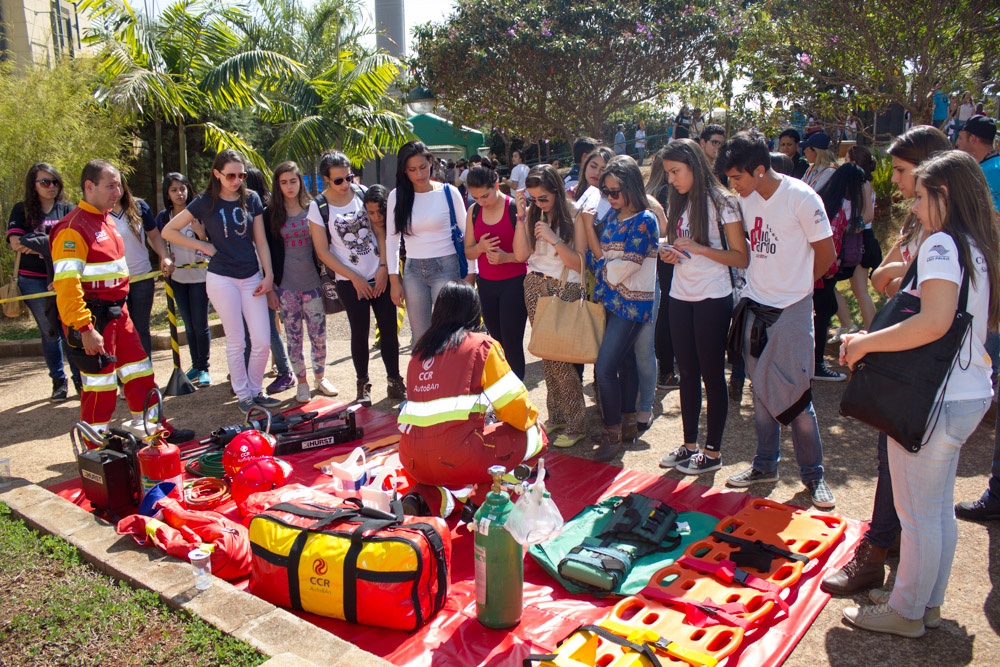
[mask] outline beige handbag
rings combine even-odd
[[[605,310],[602,305],[587,301],[584,269],[580,272],[581,298],[571,302],[565,301],[557,296],[545,296],[538,299],[528,347],[529,352],[537,357],[548,360],[571,363],[594,363],[597,359],[605,328]],[[564,267],[560,282],[560,293],[565,285],[568,268]]]
[[[17,253],[15,259],[10,282],[6,284],[0,285],[0,300],[11,298],[20,297],[21,293],[17,280],[19,269],[21,254]],[[24,301],[3,302],[3,312],[6,317],[11,318],[17,318],[23,315],[26,310],[26,306]]]

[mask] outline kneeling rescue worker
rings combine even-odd
[[[142,346],[125,304],[129,288],[129,274],[124,255],[124,242],[108,215],[122,195],[121,173],[105,160],[92,160],[84,166],[81,181],[83,199],[80,204],[56,224],[50,235],[54,274],[53,286],[60,318],[66,330],[71,357],[80,368],[83,382],[81,401],[81,419],[101,432],[106,430],[115,410],[118,384],[116,374],[124,385],[126,402],[134,420],[141,418],[146,397],[155,386],[152,365]],[[193,431],[174,429],[164,422],[169,441],[184,442],[194,437]],[[156,422],[160,416],[150,413],[147,418]],[[101,443],[87,443],[93,448]]]
[[[432,513],[447,517],[456,508],[457,502],[469,498],[478,483],[482,487],[474,498],[485,497],[491,477],[487,471],[490,466],[501,465],[509,471],[522,463],[532,465],[547,446],[547,438],[537,420],[538,410],[530,401],[526,387],[509,366],[498,342],[481,331],[481,306],[476,290],[464,282],[452,281],[442,288],[434,306],[430,328],[416,344],[407,370],[406,385],[408,400],[402,407],[398,421],[401,432],[400,458],[406,473],[420,484],[414,489]],[[486,414],[491,405],[498,421],[486,424]]]

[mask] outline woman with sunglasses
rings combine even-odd
[[[322,157],[319,171],[326,185],[324,191],[309,206],[308,218],[311,223],[312,244],[320,261],[335,275],[337,293],[345,308],[351,330],[351,353],[357,379],[357,403],[371,405],[371,384],[369,380],[369,334],[371,318],[374,313],[380,336],[380,353],[387,377],[387,396],[394,400],[406,400],[405,383],[399,372],[399,349],[395,307],[388,292],[388,268],[386,258],[384,222],[378,226],[370,219],[364,197],[353,185],[354,177],[349,159],[341,152],[330,152]],[[325,215],[319,207],[325,200],[327,208]]]
[[[12,206],[6,237],[12,249],[20,255],[17,282],[22,295],[27,296],[49,291],[52,271],[49,247],[48,231],[73,208],[63,197],[63,182],[57,170],[48,163],[36,163],[27,171],[24,188],[24,199]],[[68,396],[67,378],[63,367],[64,353],[64,332],[59,320],[54,297],[28,299],[24,302],[35,320],[41,335],[43,357],[48,368],[52,384],[51,400],[66,400]],[[82,386],[79,370],[70,361],[71,375],[78,394]]]
[[[607,325],[595,367],[604,428],[599,447],[595,453],[595,460],[606,462],[616,458],[624,442],[633,442],[638,435],[636,408],[638,389],[635,344],[643,326],[653,318],[657,255],[658,221],[649,206],[641,173],[633,158],[626,156],[616,156],[608,164],[600,180],[601,194],[609,200],[612,210],[604,223],[599,238],[593,224],[593,216],[587,213],[580,216],[576,226],[576,247],[588,247],[596,281],[594,296],[605,308]]]
[[[418,341],[430,325],[432,306],[443,286],[451,280],[463,280],[452,232],[453,226],[459,225],[458,216],[465,210],[464,199],[454,186],[431,181],[433,155],[421,141],[412,141],[402,145],[397,154],[396,188],[390,192],[387,204],[387,217],[393,224],[388,228],[387,247],[391,299],[395,305],[402,307],[405,301],[413,341]],[[400,247],[405,244],[406,264],[400,278]]]
[[[515,260],[527,262],[527,274],[524,279],[524,299],[529,320],[533,323],[538,299],[544,296],[556,296],[566,301],[579,301],[584,295],[581,289],[581,273],[584,268],[575,240],[573,219],[576,213],[569,203],[558,172],[551,165],[535,165],[525,178],[526,190],[518,192],[516,197],[517,213],[513,245]],[[581,376],[574,364],[542,359],[542,366],[547,392],[548,418],[546,422],[546,432],[564,429],[552,443],[556,447],[571,447],[585,436],[585,406]],[[525,193],[532,198],[529,206]]]
[[[207,191],[195,198],[183,212],[171,219],[162,232],[163,238],[170,243],[201,251],[210,258],[205,289],[215,310],[221,318],[226,338],[226,352],[233,391],[237,394],[239,409],[247,413],[254,405],[270,408],[278,407],[282,402],[265,394],[262,385],[269,349],[268,304],[265,296],[273,287],[271,260],[263,218],[263,207],[259,196],[245,187],[246,160],[240,153],[226,148],[215,157]],[[203,239],[191,239],[181,232],[195,220],[201,221],[206,235]],[[251,352],[248,363],[244,362],[244,320],[250,332]]]
[[[208,298],[205,285],[207,258],[200,252],[181,246],[169,246],[168,250],[174,260],[175,268],[169,279],[176,305],[185,327],[192,366],[186,373],[189,380],[201,388],[212,385],[209,370],[210,338]],[[186,176],[176,172],[169,172],[164,178],[162,186],[164,203],[168,206],[156,216],[156,224],[162,235],[162,231],[171,218],[183,212],[193,199],[193,190]],[[197,239],[196,226],[202,229],[200,223],[194,221],[181,232],[192,239]]]
[[[527,314],[524,297],[524,281],[528,266],[523,259],[519,261],[514,252],[514,239],[516,232],[516,207],[514,199],[500,192],[498,175],[488,160],[481,165],[473,167],[467,177],[467,186],[474,203],[470,208],[466,217],[465,247],[467,260],[478,260],[477,286],[482,304],[484,323],[491,336],[499,342],[514,373],[523,381],[525,372],[524,337]]]

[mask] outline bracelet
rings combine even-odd
[[[379,268],[387,268],[387,264],[385,263],[381,263],[377,266],[379,266]]]
[[[564,242],[562,238],[560,237],[558,237],[556,242],[551,245],[554,247],[554,248],[563,243]]]
[[[518,222],[525,222],[526,218],[526,216],[522,215],[518,215],[517,214],[516,219]]]

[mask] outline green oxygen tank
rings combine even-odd
[[[523,606],[523,551],[521,545],[516,542],[506,528],[505,523],[513,507],[510,497],[501,487],[501,479],[507,470],[502,466],[491,466],[488,471],[493,478],[493,486],[484,503],[477,511],[474,518],[475,540],[475,573],[477,618],[485,627],[497,629],[512,627],[520,622]]]

